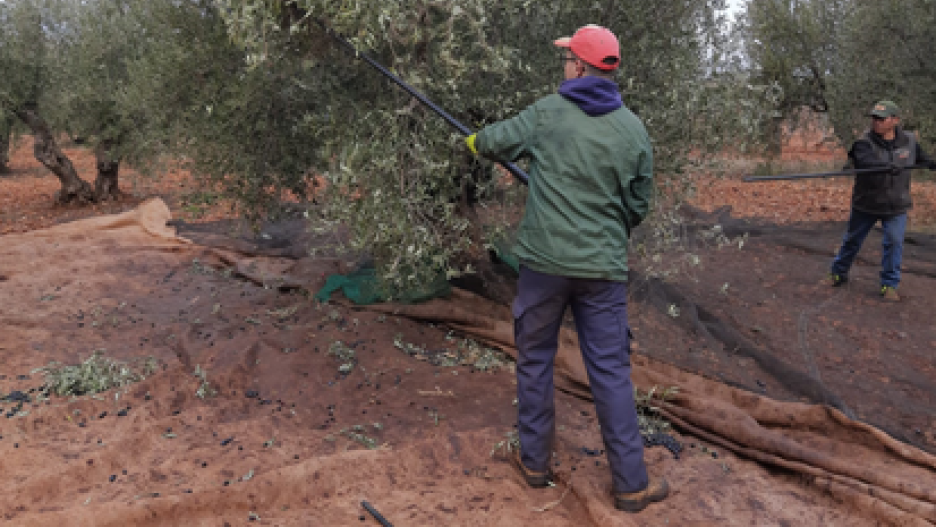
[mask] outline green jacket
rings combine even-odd
[[[529,157],[529,193],[515,251],[522,264],[538,272],[569,277],[627,281],[627,244],[630,233],[648,214],[652,190],[652,147],[647,132],[639,119],[626,106],[597,117],[589,116],[573,103],[557,93],[541,99],[513,118],[489,125],[477,134],[475,145],[480,155],[499,161],[513,161]]]

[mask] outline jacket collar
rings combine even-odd
[[[895,147],[900,147],[907,146],[909,143],[907,135],[899,125],[895,129],[895,137],[892,143]],[[882,147],[886,146],[889,142],[880,135],[873,131],[873,129],[869,129],[867,134],[870,140]]]
[[[584,112],[590,116],[600,116],[614,111],[622,107],[623,103],[618,86],[614,81],[599,77],[588,76],[564,81],[560,86],[559,94],[574,103]]]

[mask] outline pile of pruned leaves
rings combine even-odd
[[[158,363],[155,358],[148,357],[129,362],[121,362],[105,356],[103,350],[97,350],[84,361],[76,365],[66,365],[55,362],[35,371],[43,374],[45,380],[42,390],[45,394],[60,396],[76,396],[91,395],[139,382],[157,371]]]

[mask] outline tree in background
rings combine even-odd
[[[9,170],[8,166],[10,159],[9,157],[12,139],[12,119],[8,116],[0,112],[0,173],[3,173]]]
[[[830,79],[836,76],[842,63],[839,56],[839,38],[851,6],[851,0],[749,0],[740,22],[752,80],[757,83],[775,86],[781,95],[777,100],[772,126],[768,128],[766,141],[772,154],[779,154],[782,141],[781,131],[783,122],[795,124],[803,108],[822,114],[830,112],[829,85]]]
[[[49,104],[48,115],[65,130],[93,149],[96,160],[97,175],[93,187],[93,197],[97,202],[117,198],[122,139],[132,125],[121,113],[116,103],[117,94],[127,83],[127,63],[137,55],[140,43],[146,36],[145,26],[141,26],[135,11],[145,7],[136,1],[88,0],[80,3],[70,2],[62,6],[59,15],[61,26],[48,37],[54,40],[54,65],[51,69],[50,82],[46,90],[46,98],[55,103]]]
[[[843,32],[839,36],[839,60],[842,65],[830,81],[830,115],[837,134],[847,145],[868,127],[867,113],[876,100],[892,99],[905,111],[902,116],[903,126],[918,133],[920,141],[930,146],[936,145],[936,66],[932,59],[933,43],[936,39],[936,3],[925,0],[896,0],[885,2],[876,2],[865,0],[852,0],[852,6]]]
[[[133,13],[146,34],[136,36],[136,53],[126,60],[126,83],[116,96],[116,109],[123,121],[132,124],[121,138],[122,151],[135,166],[144,168],[167,156],[181,161],[204,181],[204,189],[216,190],[237,201],[244,213],[255,218],[274,212],[286,194],[306,199],[310,181],[309,170],[323,163],[319,122],[329,119],[324,99],[351,87],[350,75],[343,73],[326,78],[303,56],[311,50],[309,45],[284,44],[282,52],[296,53],[296,60],[252,63],[246,49],[233,43],[214,2],[194,0],[179,2],[162,1],[136,2]]]
[[[57,176],[62,188],[56,193],[56,200],[61,203],[91,201],[93,197],[91,187],[79,177],[72,163],[57,144],[56,137],[56,128],[47,121],[43,114],[49,103],[45,98],[51,67],[50,52],[54,52],[51,40],[57,29],[58,15],[63,4],[55,1],[11,0],[0,4],[0,70],[3,74],[0,78],[0,111],[7,116],[13,115],[20,120],[32,131],[34,138],[34,156],[39,161]]]
[[[771,134],[779,138],[779,121],[794,121],[799,109],[804,107],[828,115],[841,144],[849,144],[868,127],[867,111],[874,102],[883,99],[893,99],[904,109],[903,123],[908,129],[916,131],[924,143],[936,144],[936,68],[929,59],[936,32],[936,4],[928,0],[897,0],[886,2],[867,0],[750,0],[742,21],[745,46],[753,80],[776,85],[782,94],[775,107],[777,124]]]

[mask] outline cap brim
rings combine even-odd
[[[571,37],[564,37],[557,39],[554,41],[554,45],[558,47],[565,48],[570,48],[571,46]]]
[[[869,117],[877,117],[884,118],[891,117],[889,113],[885,111],[873,111],[868,114]]]

